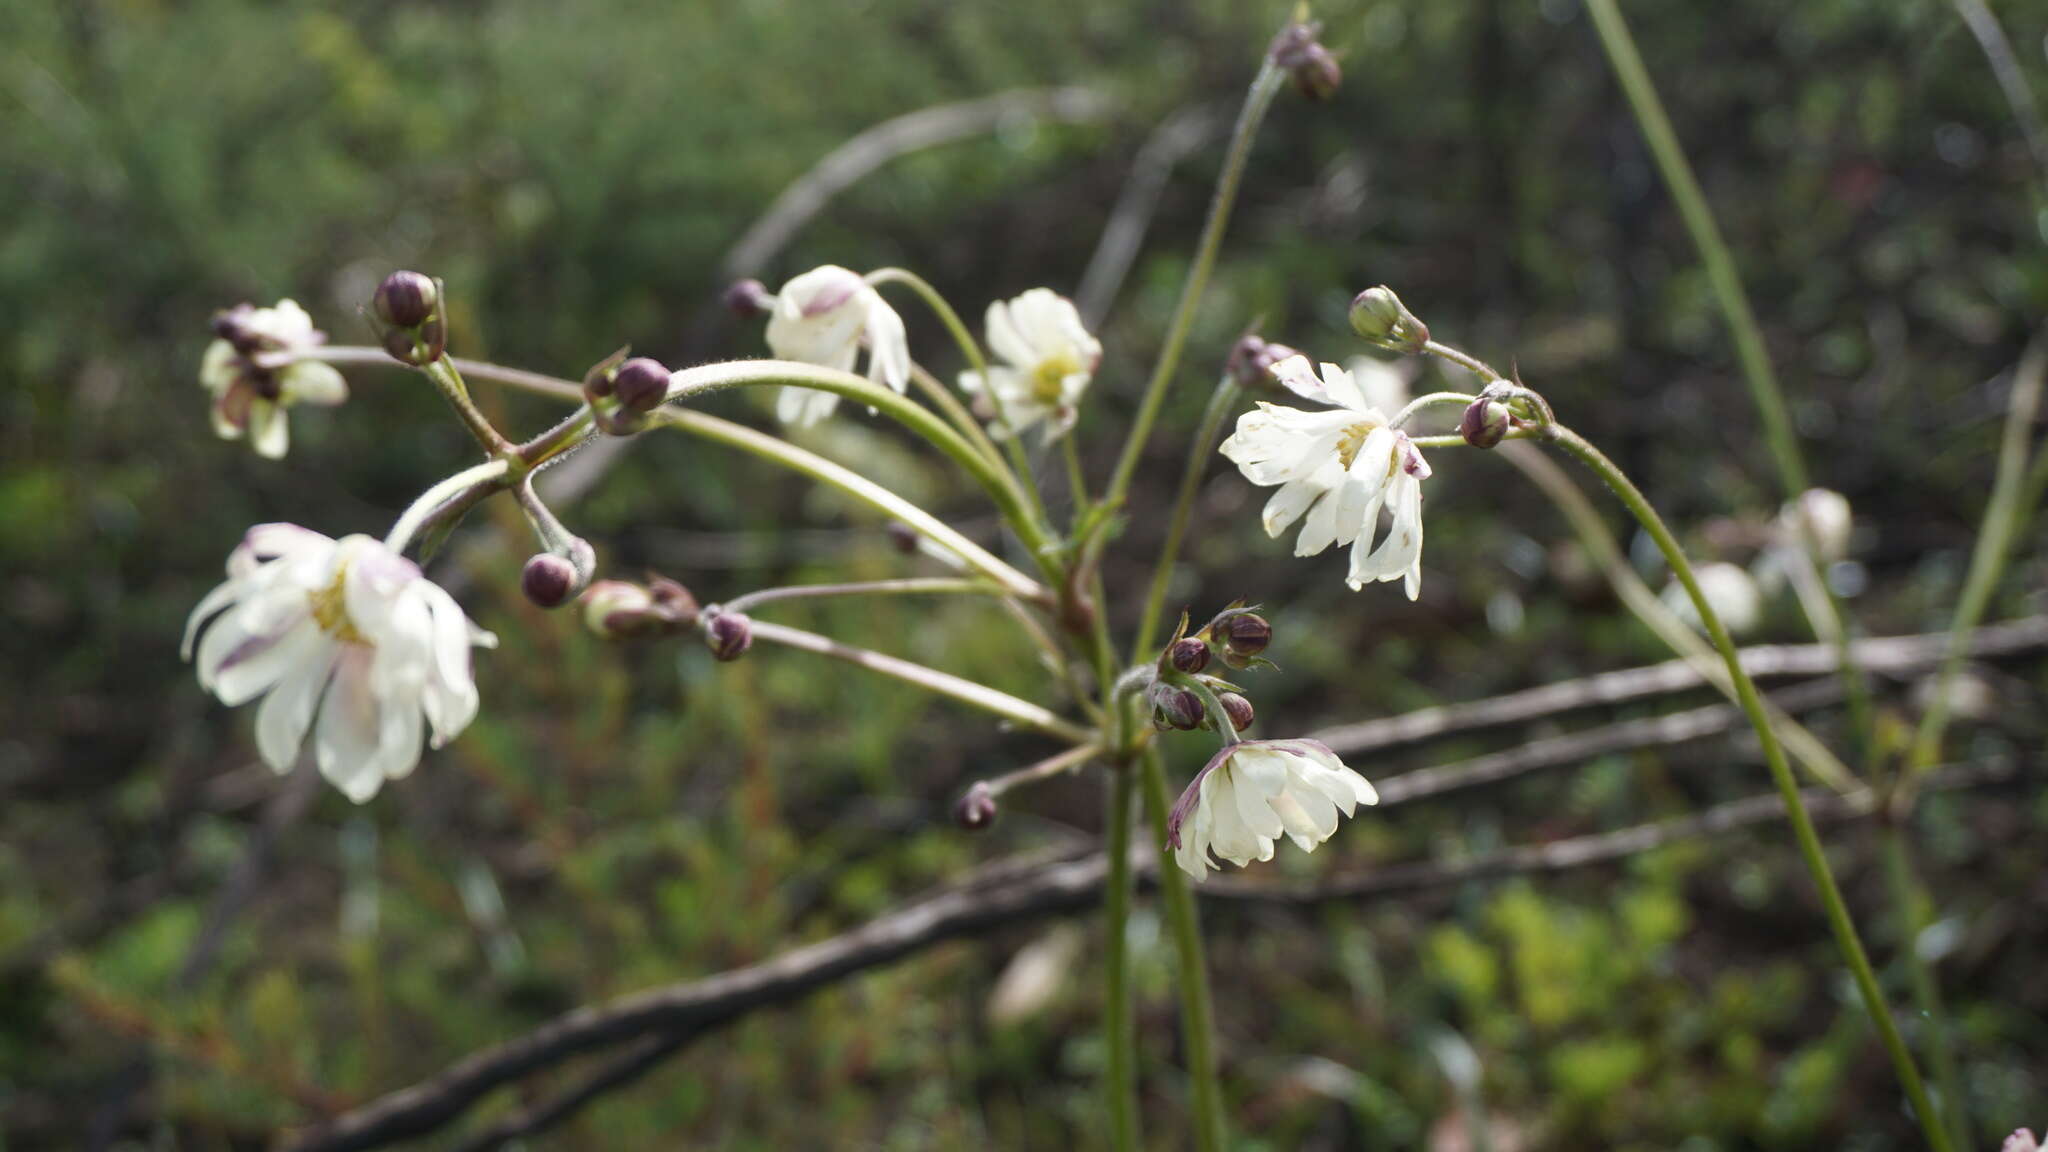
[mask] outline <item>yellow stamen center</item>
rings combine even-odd
[[[347,612],[345,589],[346,565],[338,568],[332,581],[328,586],[309,595],[312,615],[322,631],[344,643],[368,645],[368,640],[355,627]]]
[[[1348,472],[1371,432],[1381,426],[1373,421],[1363,421],[1347,428],[1340,438],[1337,446],[1341,464]],[[1393,470],[1390,464],[1389,476]]]
[[[1077,359],[1069,353],[1063,353],[1040,360],[1034,367],[1030,375],[1030,393],[1035,400],[1047,406],[1057,406],[1063,399],[1063,383],[1066,378],[1083,370]]]

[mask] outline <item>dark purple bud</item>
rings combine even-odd
[[[530,558],[524,567],[521,577],[521,590],[531,602],[543,608],[555,608],[568,601],[575,592],[579,583],[576,567],[570,560],[553,554],[541,553]]]
[[[1208,643],[1198,637],[1184,637],[1171,644],[1167,654],[1169,664],[1179,672],[1190,674],[1201,672],[1210,662],[1210,651]]]
[[[1154,727],[1165,729],[1193,730],[1200,727],[1205,717],[1205,710],[1199,697],[1192,691],[1161,681],[1153,684],[1147,691],[1147,697],[1152,706]]]
[[[665,624],[678,627],[695,626],[700,613],[699,604],[688,588],[671,579],[657,576],[650,579],[647,589],[652,603],[652,612]]]
[[[628,360],[618,368],[611,381],[611,390],[625,408],[638,412],[648,412],[661,404],[666,397],[670,376],[669,371],[657,361],[646,357],[637,357]]]
[[[1332,98],[1341,82],[1342,75],[1336,59],[1319,41],[1320,23],[1289,23],[1276,35],[1269,48],[1269,55],[1275,66],[1287,71],[1295,87],[1311,100],[1326,101]]]
[[[885,531],[890,542],[897,551],[906,555],[913,555],[918,551],[921,535],[908,524],[901,521],[891,520],[886,524]]]
[[[1509,411],[1505,406],[1490,399],[1479,398],[1466,408],[1459,424],[1459,433],[1469,445],[1480,448],[1492,448],[1502,441],[1510,427],[1511,420]]]
[[[373,311],[386,324],[403,329],[415,329],[425,323],[435,312],[439,303],[439,291],[434,281],[421,273],[401,270],[392,273],[381,282],[373,297]]]
[[[987,782],[975,782],[955,804],[953,810],[953,821],[965,831],[983,831],[991,827],[999,811],[994,795]]]
[[[1234,347],[1226,362],[1226,369],[1241,388],[1254,391],[1269,388],[1274,382],[1273,367],[1281,362],[1299,354],[1298,350],[1282,344],[1269,342],[1254,334],[1243,337]]]
[[[732,314],[741,319],[747,319],[767,313],[774,305],[775,299],[761,281],[749,278],[736,281],[723,293],[723,303]]]
[[[723,662],[735,661],[751,647],[751,621],[742,613],[719,613],[703,623],[706,644],[715,658]]]
[[[1264,651],[1270,643],[1272,635],[1271,624],[1262,617],[1249,613],[1241,613],[1232,616],[1220,626],[1220,639],[1228,655],[1243,657],[1254,656]]]
[[[1218,699],[1234,730],[1241,733],[1246,730],[1254,723],[1255,711],[1249,700],[1240,694],[1229,692],[1223,692],[1218,694]]]

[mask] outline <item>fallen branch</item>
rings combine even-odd
[[[758,1008],[790,1002],[837,980],[911,955],[947,940],[978,935],[1036,917],[1093,907],[1106,873],[1106,860],[1099,854],[1024,868],[1008,863],[844,933],[761,963],[693,981],[661,987],[567,1013],[532,1033],[474,1054],[424,1082],[390,1093],[307,1133],[292,1147],[298,1152],[341,1152],[379,1147],[436,1130],[504,1083],[622,1041],[634,1045],[561,1096],[528,1109],[504,1125],[508,1136],[529,1134],[562,1119],[602,1092],[636,1078],[689,1040]],[[1294,903],[1373,898],[1522,873],[1551,872],[1624,858],[1684,839],[1717,835],[1783,818],[1777,796],[1760,796],[1718,806],[1696,815],[1614,831],[1482,854],[1462,861],[1417,861],[1304,884],[1279,884],[1218,878],[1201,889],[1210,898]],[[1868,813],[1873,804],[1868,792],[1844,796],[1814,790],[1804,796],[1816,820],[1835,821]],[[1950,789],[2001,781],[2015,774],[2008,766],[1975,766],[1945,769],[1927,778],[1929,788]],[[1147,846],[1134,862],[1141,876],[1150,877],[1157,855]]]
[[[1525,723],[1584,708],[1632,702],[1700,687],[1705,683],[1682,659],[1610,672],[1476,701],[1429,708],[1372,721],[1331,727],[1311,735],[1341,754],[1375,751],[1488,728]],[[1857,661],[1868,673],[1899,676],[1935,668],[1948,648],[1948,632],[1858,640],[1853,646]],[[1758,645],[1741,651],[1743,667],[1754,679],[1830,675],[1836,670],[1832,645]],[[2048,616],[2035,616],[1976,629],[1970,636],[1968,654],[1977,658],[2004,657],[2048,648]]]

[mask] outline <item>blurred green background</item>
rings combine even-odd
[[[987,859],[1094,840],[1102,819],[1093,775],[1016,798],[992,835],[964,836],[945,817],[964,785],[1044,750],[902,688],[777,650],[721,667],[693,644],[610,648],[518,597],[525,529],[500,501],[435,569],[503,646],[478,662],[484,715],[458,742],[362,809],[324,788],[294,817],[255,756],[248,715],[216,707],[177,659],[177,631],[245,526],[270,519],[373,534],[470,451],[425,382],[392,369],[352,369],[349,406],[295,413],[291,457],[273,464],[211,437],[195,374],[214,308],[294,296],[338,342],[368,342],[360,309],[385,271],[414,266],[447,278],[459,352],[573,376],[623,342],[675,364],[762,352],[758,330],[717,310],[729,248],[776,194],[851,135],[906,112],[1024,87],[1086,85],[1107,111],[1082,125],[1009,118],[997,130],[900,158],[836,197],[757,273],[771,283],[819,262],[919,269],[968,313],[1034,285],[1074,292],[1138,153],[1160,121],[1193,108],[1227,118],[1285,7],[1227,2],[296,3],[0,0],[0,612],[0,1148],[262,1149],[276,1132],[414,1080],[578,1004],[736,966],[860,922]],[[1911,1148],[1917,1139],[1780,826],[1576,872],[1305,911],[1225,902],[1205,907],[1230,1105],[1244,1148],[1476,1148],[1439,1052],[1471,1046],[1494,1148]],[[1776,483],[1713,300],[1580,8],[1569,0],[1381,0],[1320,7],[1347,76],[1334,103],[1278,102],[1107,582],[1132,607],[1213,368],[1246,325],[1334,360],[1356,353],[1342,310],[1358,287],[1392,283],[1440,337],[1519,368],[1711,554],[1776,509]],[[1640,42],[1749,284],[1818,477],[1857,509],[1858,623],[1873,635],[1944,629],[1990,480],[2010,371],[2048,299],[2040,173],[1977,45],[1947,2],[1629,4]],[[951,944],[745,1021],[532,1143],[531,1147],[1100,1147],[1099,926],[1088,916]],[[1242,594],[1271,606],[1282,672],[1257,679],[1261,732],[1278,736],[1665,658],[1661,646],[1588,575],[1560,518],[1500,460],[1445,452],[1432,483],[1424,598],[1342,588],[1340,560],[1295,561],[1257,531],[1255,494],[1223,465],[1203,489],[1189,572],[1171,600],[1207,612]],[[1997,706],[1955,730],[1952,758],[2017,762],[2022,786],[1928,797],[1913,826],[1946,935],[1940,964],[1980,1138],[2048,1120],[2048,806],[2039,783],[2044,672],[2038,659],[1984,674]],[[637,445],[563,515],[619,576],[659,569],[713,601],[771,584],[911,572],[871,516],[745,458],[672,436]],[[1727,739],[1616,757],[1356,820],[1311,859],[1284,847],[1269,878],[1469,853],[1627,825],[1766,790],[1752,745]],[[1170,170],[1147,239],[1100,329],[1107,355],[1078,436],[1094,476],[1105,474],[1174,300],[1221,151],[1215,136]],[[783,608],[774,617],[1049,699],[1028,649],[988,605],[890,602]],[[1148,898],[1134,928],[1149,1146],[1186,1143],[1169,950]],[[988,512],[913,444],[853,412],[806,441],[994,539]],[[1870,828],[1832,831],[1835,860],[1897,1001],[1906,985]],[[1990,617],[2048,611],[2048,548],[2028,529]],[[1030,947],[1055,977],[1025,1012],[989,1013],[998,974]],[[2041,82],[2048,3],[1999,5],[2025,74]],[[1508,731],[1356,766],[1375,778],[1501,746]],[[904,298],[914,346],[943,376],[959,367],[939,328]],[[1794,603],[1777,598],[1754,639],[1808,640]],[[508,426],[539,428],[546,406],[478,389]],[[224,893],[249,897],[207,956],[194,951]],[[1887,720],[1912,722],[1911,684],[1883,683]],[[762,406],[721,397],[712,409],[765,427]],[[1175,738],[1178,781],[1208,750]]]

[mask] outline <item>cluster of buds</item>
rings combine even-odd
[[[445,352],[447,334],[444,313],[445,291],[441,281],[416,272],[401,270],[392,273],[381,282],[373,297],[372,310],[382,327],[381,342],[385,350],[398,361],[417,367],[439,360]]]
[[[645,426],[646,415],[666,400],[671,372],[659,361],[646,357],[629,357],[629,350],[622,348],[593,367],[583,378],[583,393],[598,428],[607,434],[620,436],[633,434]]]
[[[635,639],[678,634],[697,627],[700,617],[699,605],[689,590],[676,581],[656,576],[643,585],[617,580],[598,581],[590,586],[580,601],[586,626],[594,633],[606,639]]]
[[[1349,309],[1348,318],[1355,332],[1367,342],[1383,349],[1414,355],[1422,353],[1431,341],[1428,327],[1406,307],[1392,289],[1381,285],[1363,290],[1354,299]]]
[[[1184,614],[1173,637],[1163,650],[1145,693],[1155,728],[1187,731],[1218,727],[1217,718],[1209,714],[1200,687],[1219,704],[1232,732],[1241,732],[1254,722],[1256,711],[1238,686],[1207,671],[1217,659],[1234,670],[1272,665],[1260,655],[1271,642],[1271,625],[1243,605],[1232,605],[1195,633],[1188,633],[1188,620]]]
[[[1459,424],[1459,433],[1470,446],[1485,449],[1495,448],[1512,430],[1539,430],[1555,422],[1551,407],[1541,395],[1517,382],[1495,380],[1487,386],[1465,410]]]
[[[1321,23],[1295,21],[1281,29],[1269,46],[1269,58],[1274,66],[1287,72],[1296,89],[1309,99],[1326,102],[1332,99],[1341,83],[1342,71],[1335,57],[1319,40]]]

